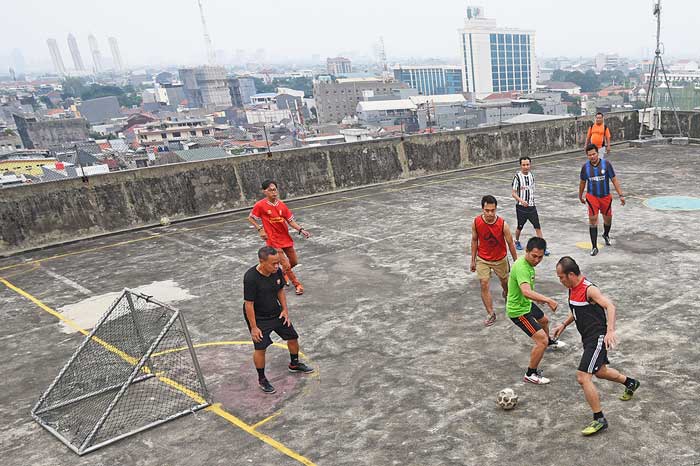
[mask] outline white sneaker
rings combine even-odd
[[[548,345],[548,349],[561,349],[567,346],[568,345],[564,342],[560,340],[554,340]]]
[[[524,381],[529,383],[541,385],[542,384],[546,384],[550,383],[550,379],[544,377],[539,373],[534,373],[536,374],[529,375],[525,375],[523,378]]]

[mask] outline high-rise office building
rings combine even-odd
[[[485,17],[483,8],[469,6],[464,28],[460,32],[460,42],[462,53],[462,75],[464,91],[473,93],[478,99],[493,93],[513,91],[530,92],[535,90],[537,69],[535,54],[535,32],[531,30],[524,30],[508,28],[497,28],[496,20]]]
[[[77,71],[85,71],[85,66],[80,53],[75,37],[71,34],[68,34],[67,40],[72,59],[74,66]]]
[[[91,33],[88,38],[89,45],[93,61],[94,67],[94,71],[97,73],[101,72],[103,68],[102,61],[101,53],[96,39]]]
[[[343,57],[333,57],[335,58],[327,57],[327,70],[329,74],[338,76],[352,72],[351,60],[347,58]]]
[[[232,103],[229,87],[229,83],[225,68],[218,66],[202,66],[195,68],[185,68],[179,70],[179,75],[183,85],[184,94],[187,99],[189,107],[199,107],[209,109],[221,109],[231,107]]]
[[[61,76],[66,76],[66,71],[65,66],[57,43],[55,39],[51,38],[47,40],[47,42],[53,65],[56,72]]]
[[[120,71],[120,72],[124,70],[124,66],[118,44],[116,38],[110,36],[108,40],[112,56],[115,70]]]
[[[403,66],[399,65],[393,68],[393,75],[395,80],[406,83],[410,87],[417,90],[421,95],[434,95],[457,94],[463,92],[462,73],[462,67],[458,65],[414,66]]]

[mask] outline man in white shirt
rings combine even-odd
[[[537,210],[535,202],[535,181],[533,173],[531,171],[531,161],[530,157],[524,156],[519,158],[520,171],[515,174],[512,183],[512,196],[516,201],[517,228],[515,234],[515,243],[517,251],[523,249],[519,239],[523,228],[528,221],[533,225],[537,237],[543,238]],[[547,257],[550,253],[547,249],[544,253]]]

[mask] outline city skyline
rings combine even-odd
[[[283,2],[274,2],[265,9],[259,8],[235,12],[232,3],[219,0],[203,0],[203,6],[210,35],[220,63],[229,64],[237,60],[272,62],[311,62],[311,55],[336,56],[372,60],[374,45],[383,35],[389,63],[411,58],[435,58],[459,63],[459,30],[463,25],[467,5],[483,6],[488,16],[497,19],[499,26],[536,30],[538,58],[558,56],[594,56],[599,53],[618,53],[626,56],[650,58],[654,44],[654,21],[651,11],[652,2],[643,5],[633,0],[604,4],[605,17],[621,18],[606,28],[601,28],[602,19],[596,8],[577,9],[571,13],[552,0],[535,0],[526,3],[513,0],[464,1],[450,0],[441,3],[439,8],[420,8],[419,1],[409,4],[391,0],[378,4],[360,0],[350,6],[327,4],[318,0],[308,0],[303,10]],[[51,70],[51,60],[46,47],[47,38],[57,38],[61,55],[70,56],[65,38],[69,33],[75,36],[81,50],[88,50],[87,37],[92,33],[104,45],[109,37],[117,37],[122,52],[131,66],[206,63],[207,59],[201,24],[198,20],[198,8],[196,0],[178,0],[166,3],[125,0],[118,9],[106,9],[82,0],[74,0],[61,6],[44,0],[31,0],[7,5],[5,13],[12,18],[32,17],[36,34],[26,35],[22,29],[22,21],[13,21],[0,31],[0,69],[4,72],[11,63],[13,48],[21,50],[30,69]],[[663,2],[663,40],[668,56],[684,56],[691,51],[693,20],[700,12],[700,4],[683,4],[678,0]],[[152,31],[152,34],[126,34],[132,30]],[[159,34],[161,24],[168,24],[168,34]],[[260,28],[260,16],[265,18],[265,34]]]

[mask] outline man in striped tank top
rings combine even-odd
[[[515,234],[515,244],[517,250],[523,250],[522,246],[519,240],[523,228],[528,221],[531,223],[535,230],[537,237],[543,238],[541,227],[535,202],[535,181],[533,173],[531,171],[531,159],[527,155],[519,158],[520,171],[515,174],[512,183],[512,197],[517,201],[516,208],[517,227]],[[545,256],[549,256],[549,251],[545,251]]]
[[[487,318],[484,322],[484,326],[492,326],[496,320],[496,315],[493,310],[493,303],[489,285],[492,271],[498,276],[502,287],[502,296],[506,298],[508,291],[508,274],[510,270],[507,254],[509,249],[513,260],[517,260],[517,254],[510,230],[504,219],[496,214],[497,202],[495,196],[487,195],[481,199],[482,214],[476,217],[472,223],[471,256],[471,263],[470,270],[476,273],[480,283],[482,300],[486,308]]]
[[[620,398],[623,402],[630,400],[640,385],[639,381],[625,376],[608,366],[607,350],[614,348],[617,338],[615,331],[616,309],[612,301],[601,293],[599,289],[582,275],[579,266],[571,257],[566,256],[561,258],[557,264],[556,273],[562,285],[569,289],[569,305],[571,312],[565,321],[554,329],[554,338],[558,337],[568,325],[575,321],[577,329],[581,335],[583,344],[583,354],[576,375],[577,381],[582,387],[585,397],[593,412],[593,421],[581,433],[587,436],[608,428],[608,423],[603,414],[598,393],[592,381],[592,376],[624,384],[625,390]]]

